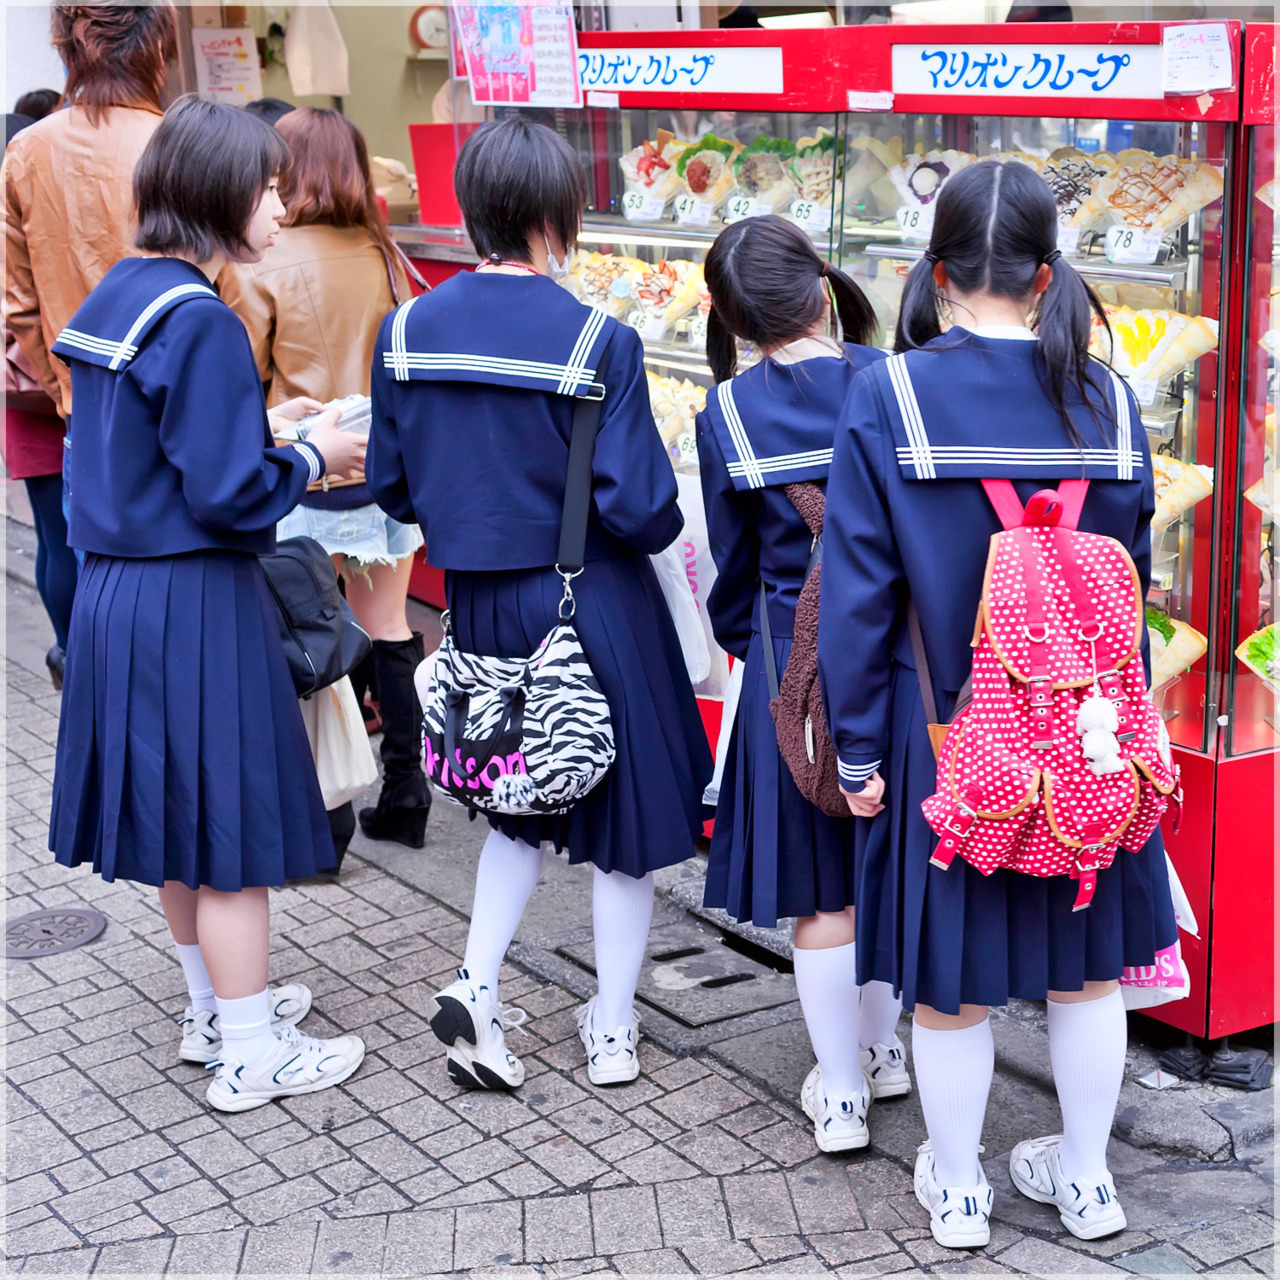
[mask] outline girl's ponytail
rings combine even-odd
[[[865,294],[845,272],[828,263],[823,263],[822,273],[830,289],[836,316],[839,322],[842,340],[861,345],[869,345],[876,334],[878,321],[874,308]]]
[[[1092,369],[1095,363],[1088,351],[1092,322],[1095,317],[1110,330],[1101,302],[1083,279],[1061,256],[1055,247],[1043,260],[1052,270],[1052,279],[1040,298],[1035,328],[1039,339],[1049,394],[1073,440],[1079,438],[1066,406],[1068,386],[1074,384],[1086,404],[1092,404],[1086,388],[1091,387],[1103,394],[1103,404],[1108,403],[1104,388]]]
[[[938,259],[931,251],[927,251],[910,271],[904,286],[895,333],[895,351],[899,352],[920,347],[942,334],[940,308],[942,298],[938,291],[933,272]]]
[[[735,375],[737,366],[737,346],[735,338],[725,325],[714,303],[708,313],[707,324],[706,355],[716,384],[730,380]]]

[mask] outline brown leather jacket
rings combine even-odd
[[[71,410],[70,370],[50,354],[49,348],[91,290],[118,260],[133,253],[132,169],[161,120],[159,110],[119,106],[108,108],[97,127],[89,124],[83,107],[61,109],[19,133],[6,150],[2,170],[6,207],[6,285],[3,311],[5,326],[22,347],[38,379],[66,418]]]
[[[396,306],[383,254],[371,235],[365,229],[310,225],[284,228],[259,264],[229,264],[217,279],[220,293],[246,324],[270,407],[302,394],[323,402],[355,393],[369,395],[371,362],[380,322]],[[412,295],[403,267],[395,262],[396,284],[401,303]],[[360,483],[361,475],[346,481],[334,480],[331,485]]]

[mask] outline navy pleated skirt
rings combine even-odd
[[[830,818],[803,797],[780,754],[770,704],[762,637],[755,631],[748,650],[738,711],[727,748],[706,879],[704,905],[723,909],[736,919],[767,928],[775,927],[779,918],[841,911],[855,903],[855,844],[863,826],[852,818]],[[793,639],[774,636],[773,644],[779,679],[785,670]]]
[[[1077,884],[1067,876],[1042,878],[1011,871],[997,871],[987,878],[959,858],[945,871],[928,863],[937,841],[919,807],[935,789],[935,767],[915,670],[898,664],[891,684],[890,753],[881,774],[886,778],[885,810],[870,821],[866,842],[859,849],[857,884],[858,981],[884,980],[900,992],[907,1008],[921,1002],[944,1013],[957,1014],[960,1004],[1003,1005],[1012,998],[1043,999],[1049,990],[1078,991],[1086,981],[1114,981],[1128,965],[1151,965],[1156,953],[1176,941],[1176,931],[1162,839],[1159,832],[1139,851],[1121,851],[1112,866],[1101,873],[1091,906],[1074,913]]]
[[[636,878],[691,857],[702,828],[702,793],[712,773],[713,759],[669,610],[647,557],[635,556],[591,561],[575,582],[576,626],[585,652],[610,706],[617,757],[602,781],[565,815],[509,817],[487,815],[490,825],[507,836],[534,845],[549,840],[574,863],[591,862],[605,872],[618,871]],[[549,568],[517,571],[447,573],[446,591],[455,638],[464,651],[509,658],[530,656],[555,623],[563,589],[561,577]]]
[[[49,845],[62,865],[90,864],[108,881],[121,878],[156,886],[170,880],[227,891],[277,884],[335,866],[332,840],[304,727],[262,570],[253,555],[211,551],[170,558],[128,559],[88,555],[73,606],[56,760]]]

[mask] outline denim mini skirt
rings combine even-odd
[[[414,553],[425,541],[417,524],[402,524],[384,513],[376,504],[371,503],[351,510],[335,510],[298,506],[277,524],[277,539],[308,536],[320,543],[326,552],[332,555],[340,554],[364,568],[380,565],[391,565]]]

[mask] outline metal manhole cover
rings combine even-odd
[[[636,996],[689,1027],[700,1027],[788,1003],[796,998],[794,980],[728,948],[722,942],[720,932],[709,926],[683,922],[654,929],[650,935]],[[589,941],[557,948],[558,953],[594,973],[594,945]]]
[[[66,952],[96,939],[106,927],[107,919],[99,912],[81,908],[59,908],[40,911],[9,919],[6,931],[6,959],[35,959]]]

